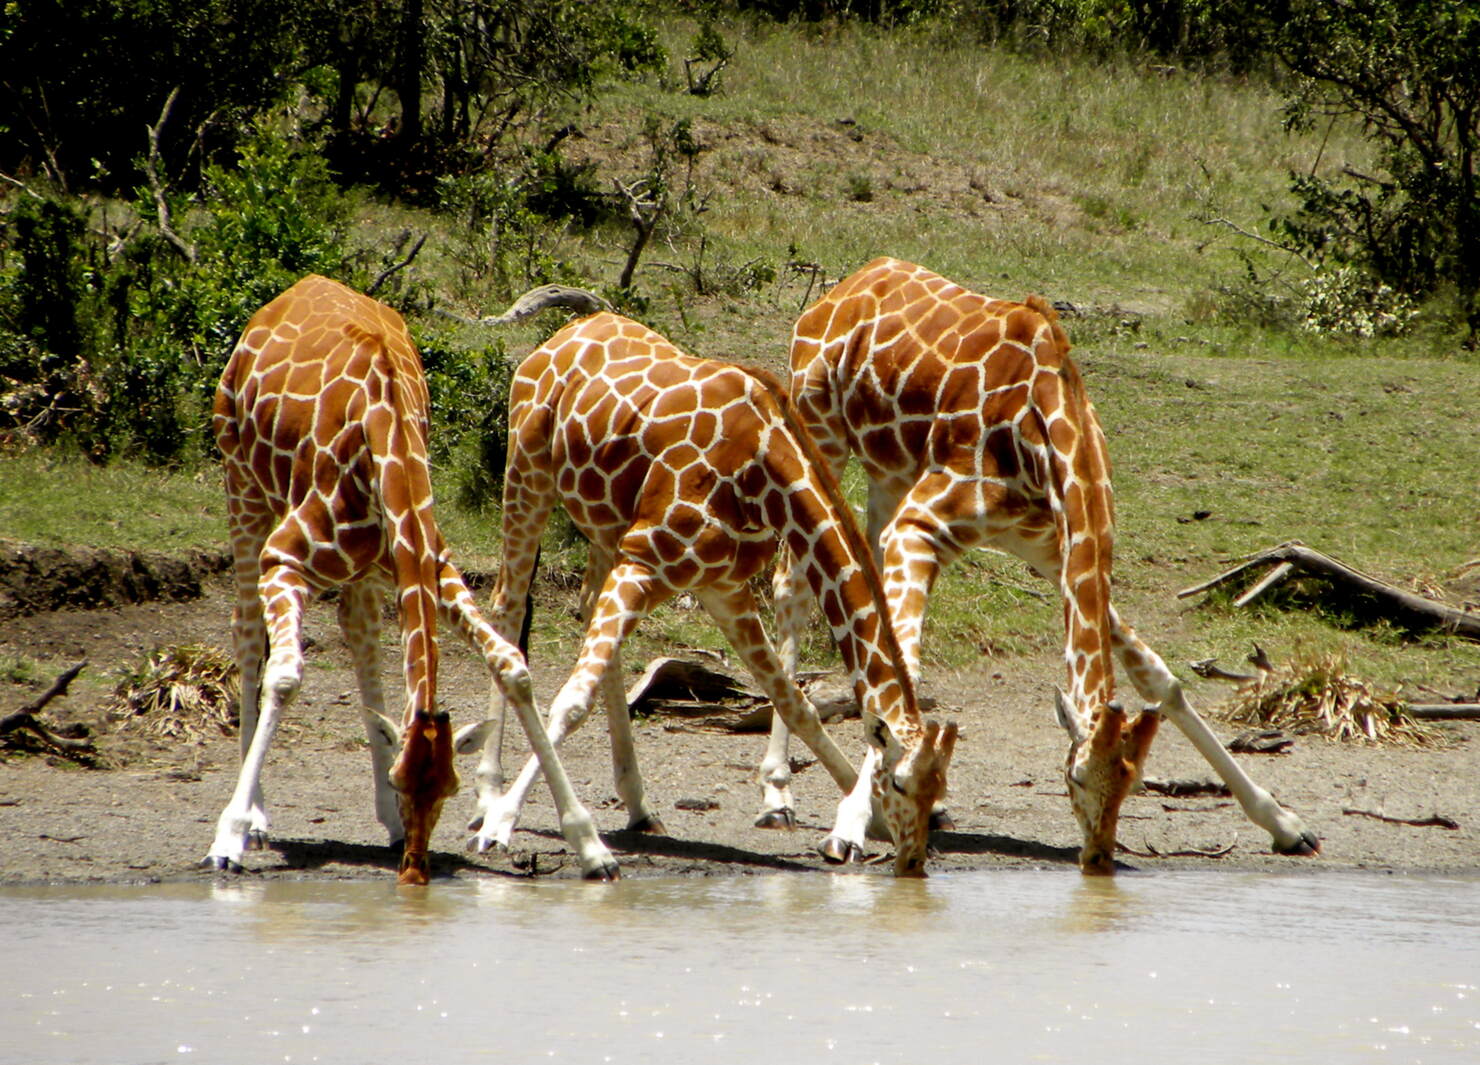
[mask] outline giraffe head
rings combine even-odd
[[[1106,703],[1088,717],[1088,726],[1062,691],[1056,691],[1056,711],[1060,722],[1070,734],[1072,742],[1064,770],[1072,807],[1085,838],[1078,862],[1085,875],[1109,875],[1113,873],[1119,810],[1125,798],[1138,781],[1161,717],[1153,711],[1142,712],[1131,722],[1117,702]]]
[[[399,884],[426,885],[429,879],[429,843],[445,800],[458,791],[459,781],[453,762],[453,737],[448,714],[444,711],[433,714],[418,710],[404,732],[402,751],[390,773],[390,780],[397,792],[405,834],[403,855],[398,876]]]
[[[900,740],[882,719],[878,719],[871,737],[880,754],[874,762],[871,789],[894,836],[895,852],[894,874],[901,877],[924,877],[932,809],[945,797],[948,768],[958,736],[957,724],[929,721]]]

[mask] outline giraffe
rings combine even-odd
[[[1244,773],[1188,702],[1177,678],[1119,615],[1111,602],[1113,501],[1105,439],[1055,311],[1038,296],[1020,304],[986,298],[912,263],[880,257],[845,279],[801,315],[793,331],[790,390],[796,408],[834,474],[856,453],[868,477],[867,537],[884,576],[886,596],[909,675],[918,681],[922,623],[930,590],[940,569],[972,545],[994,546],[1015,554],[1061,589],[1068,691],[1057,691],[1055,713],[1071,739],[1065,771],[1072,807],[1084,835],[1079,865],[1084,874],[1111,874],[1120,804],[1138,780],[1161,716],[1170,717],[1229,786],[1249,818],[1270,833],[1277,853],[1314,854],[1318,838]],[[795,634],[805,622],[806,599],[784,553],[775,575],[777,623],[783,658],[795,669]],[[1114,698],[1113,653],[1142,697],[1155,704],[1131,720]],[[785,765],[785,731],[776,727],[767,758]]]
[[[628,712],[621,688],[620,646],[644,616],[665,600],[686,590],[709,612],[775,706],[845,792],[860,791],[866,808],[876,802],[895,844],[895,875],[924,876],[929,811],[944,792],[957,726],[922,721],[886,615],[877,572],[840,494],[785,411],[785,394],[779,382],[732,365],[688,356],[646,326],[611,313],[599,313],[570,324],[529,355],[516,370],[511,387],[509,456],[504,489],[504,559],[490,603],[492,625],[506,636],[520,631],[540,532],[557,500],[591,543],[585,594],[587,631],[576,667],[549,708],[549,734],[556,744],[584,721],[599,687],[605,700],[613,746],[615,783],[633,829],[662,833],[662,823],[646,798],[634,758]],[[816,710],[782,670],[747,582],[773,558],[778,538],[789,545],[828,618],[864,713],[869,752],[857,773],[820,725]],[[506,794],[498,794],[497,752],[490,746],[480,767],[476,847],[507,846],[524,797],[539,768],[531,760]],[[839,825],[822,851],[862,851],[864,824]]]
[[[572,788],[541,726],[523,656],[483,619],[449,555],[434,519],[426,450],[428,395],[420,358],[402,319],[394,310],[327,278],[309,274],[253,315],[227,364],[216,394],[212,426],[223,457],[236,594],[232,623],[234,654],[241,676],[240,711],[241,768],[204,864],[239,872],[244,849],[264,847],[269,826],[261,786],[261,771],[283,710],[296,694],[302,678],[301,619],[308,595],[339,587],[338,620],[352,657],[362,698],[361,713],[371,751],[377,815],[393,843],[405,839],[398,881],[425,885],[429,875],[428,844],[444,801],[458,789],[453,748],[480,745],[487,730],[481,725],[454,737],[447,712],[436,707],[439,612],[482,654],[497,684],[512,702],[548,775],[569,841],[589,878],[614,879],[618,868]],[[379,671],[380,585],[388,583],[397,591],[407,703],[400,726],[387,718]]]

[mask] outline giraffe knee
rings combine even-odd
[[[295,661],[287,662],[270,662],[263,678],[263,685],[282,705],[295,697],[301,685],[301,666]]]

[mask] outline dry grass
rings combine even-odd
[[[204,645],[180,645],[161,648],[150,654],[142,667],[128,675],[115,690],[108,716],[120,722],[123,729],[138,729],[151,736],[171,740],[195,740],[210,732],[233,734],[238,726],[237,713],[239,678],[230,654],[218,648]]]
[[[1323,736],[1335,741],[1394,746],[1433,747],[1444,745],[1441,732],[1411,717],[1404,701],[1396,693],[1384,690],[1349,673],[1344,655],[1328,654],[1299,654],[1287,665],[1274,669],[1242,687],[1225,709],[1230,720],[1240,723],[1282,729],[1294,734]]]

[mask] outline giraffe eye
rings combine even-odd
[[[891,774],[890,778],[890,784],[893,790],[901,795],[908,795],[907,791],[897,776]]]

